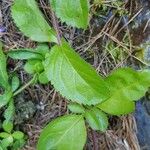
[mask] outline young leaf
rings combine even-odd
[[[12,134],[13,138],[19,140],[23,138],[24,137],[24,133],[20,131],[17,131]]]
[[[7,108],[4,113],[5,121],[7,122],[11,122],[13,120],[15,111],[15,108],[13,99],[11,99],[9,103]]]
[[[5,132],[11,133],[11,132],[13,128],[13,123],[11,122],[4,121],[2,125],[3,128]]]
[[[25,139],[19,139],[21,140],[17,140],[13,142],[12,149],[15,150],[19,150],[23,149],[23,145],[24,146],[26,142]]]
[[[21,49],[13,50],[13,49],[8,52],[8,56],[14,59],[24,60],[31,59],[37,59],[42,60],[45,58],[43,56],[32,49]]]
[[[93,130],[99,130],[104,132],[104,130],[105,132],[108,126],[108,120],[107,115],[97,108],[93,108],[89,110],[86,110],[85,115],[85,117],[90,126]]]
[[[24,68],[25,71],[30,74],[38,73],[42,72],[44,68],[43,67],[42,62],[39,60],[33,59],[35,60],[28,60],[25,65]]]
[[[40,42],[56,42],[57,44],[57,41],[54,30],[50,27],[44,18],[40,10],[39,9],[35,0],[15,0],[11,10],[12,12],[12,16],[14,20],[14,21],[21,31],[28,37],[35,41]]]
[[[41,84],[46,84],[50,81],[49,80],[46,75],[45,72],[41,72],[43,73],[39,74],[38,79]]]
[[[86,130],[86,129],[83,117],[82,115],[69,115],[61,117],[60,117],[49,123],[44,129],[42,133],[38,142],[37,149],[40,150],[79,150],[83,150],[84,145],[86,141],[86,135],[87,137]]]
[[[1,141],[2,145],[2,146],[4,149],[5,150],[5,148],[9,147],[13,142],[13,137],[10,135],[9,137],[4,139]],[[6,148],[6,150],[7,150],[7,149]]]
[[[88,0],[50,0],[50,1],[52,8],[55,12],[57,16],[58,17],[60,18],[62,22],[66,22],[67,24],[72,26],[75,27],[82,28],[86,29],[88,25],[89,19],[89,4]]]
[[[101,103],[101,102],[109,97],[109,91],[104,81],[101,76],[99,76],[93,68],[87,63],[82,59],[80,57],[69,45],[67,42],[63,42],[61,46],[57,45],[52,48],[50,54],[46,56],[45,64],[44,67],[48,78],[52,83],[57,91],[59,91],[62,95],[71,100],[80,103],[89,105]]]
[[[109,99],[102,103],[98,105],[99,108],[103,110],[103,111],[113,115],[118,115],[127,114],[133,111],[134,111],[135,106],[133,101],[139,100],[145,93],[147,90],[150,84],[150,71],[145,71],[137,72],[129,68],[121,68],[123,69],[119,69],[114,72],[109,76],[106,79],[107,84],[110,85],[110,89],[112,93],[112,95]]]
[[[2,95],[0,95],[0,108],[1,108],[7,104],[10,100],[12,96],[12,92],[11,91],[7,91]]]
[[[43,43],[38,43],[38,45],[35,50],[35,52],[40,54],[45,58],[46,53],[50,52],[49,51],[49,46],[47,44]]]
[[[18,89],[19,85],[20,85],[20,81],[17,75],[15,75],[12,77],[12,81],[11,86],[13,92]]]
[[[11,135],[5,132],[0,132],[0,138],[7,138]]]
[[[6,69],[6,58],[2,50],[2,45],[0,42],[0,86],[2,86],[2,87],[7,89],[9,87],[8,80],[8,75]]]
[[[70,103],[68,106],[68,108],[71,112],[76,113],[81,113],[81,114],[85,112],[85,110],[83,106],[77,103]]]

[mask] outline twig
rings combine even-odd
[[[137,57],[131,54],[133,53],[130,52],[130,48],[129,50],[125,44],[121,42],[113,36],[105,32],[103,32],[103,33],[116,43],[124,49],[122,50],[130,56],[137,60],[143,64],[147,66],[149,65],[145,62],[141,60]]]
[[[115,35],[115,36],[119,33],[127,26],[140,14],[143,9],[142,7],[129,21],[121,28],[120,28],[116,34]]]

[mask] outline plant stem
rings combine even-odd
[[[24,85],[19,89],[15,92],[14,92],[13,96],[15,96],[19,94],[20,93],[34,82],[37,78],[37,74],[35,74],[33,78],[27,83]]]
[[[56,16],[52,9],[51,7],[51,9],[52,21],[54,29],[55,29],[57,36],[57,40],[59,45],[61,45],[61,38],[60,34],[59,29],[58,21]]]

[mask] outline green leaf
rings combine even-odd
[[[20,131],[17,131],[12,134],[13,138],[17,139],[18,140],[22,139],[23,137],[24,139],[24,133]]]
[[[12,77],[12,81],[11,86],[13,92],[17,90],[20,84],[20,81],[17,75],[15,75]]]
[[[12,92],[10,91],[4,91],[6,92],[2,95],[0,95],[0,108],[1,108],[7,104],[10,100],[12,96]]]
[[[12,148],[14,150],[21,150],[25,144],[26,143],[25,139],[20,139],[22,140],[17,140],[13,143]]]
[[[11,133],[11,132],[13,128],[13,123],[11,122],[4,121],[2,125],[3,128],[5,132]]]
[[[13,50],[13,49],[8,52],[8,56],[14,59],[24,60],[31,59],[38,59],[42,60],[45,58],[43,56],[35,51],[33,50],[35,49],[21,49]]]
[[[43,43],[38,43],[38,45],[35,50],[35,52],[40,54],[45,58],[46,53],[50,52],[49,51],[49,46],[47,44]]]
[[[93,130],[99,130],[104,132],[104,130],[105,132],[108,126],[108,120],[107,115],[97,108],[91,108],[93,109],[86,110],[85,115],[85,117],[90,126]]]
[[[88,25],[89,21],[89,4],[88,0],[64,0],[66,1],[60,0],[50,0],[50,1],[52,8],[55,12],[57,16],[58,17],[60,18],[62,22],[66,22],[67,24],[72,26],[75,27],[82,28],[86,29]]]
[[[7,108],[4,113],[5,120],[6,122],[10,122],[13,121],[14,116],[15,112],[15,108],[13,99],[11,99],[9,103]]]
[[[44,129],[40,137],[39,142],[38,140],[37,150],[70,150],[83,150],[84,145],[86,141],[86,129],[83,117],[81,116],[83,115],[69,115],[61,117],[60,117],[49,123]]]
[[[48,24],[44,18],[40,10],[39,9],[35,0],[15,0],[11,10],[12,12],[12,16],[14,20],[14,21],[19,28],[24,34],[25,35],[35,41],[40,42],[56,42],[57,44],[57,39],[54,31]]]
[[[9,87],[8,80],[8,76],[6,68],[6,58],[3,52],[2,48],[2,44],[0,42],[0,86],[2,86],[4,88],[8,88]]]
[[[37,59],[33,60],[28,60],[25,65],[24,68],[25,71],[30,74],[38,73],[42,72],[44,68],[43,69],[43,65],[41,61],[39,60],[35,60]]]
[[[0,134],[0,138],[7,138],[11,135],[5,132],[1,132]]]
[[[99,76],[93,68],[87,63],[82,59],[80,57],[69,45],[67,42],[63,42],[61,46],[57,45],[52,48],[50,54],[46,56],[45,64],[44,67],[48,78],[54,86],[57,91],[58,91],[64,96],[68,99],[69,99],[76,102],[85,104],[89,105],[101,103],[101,102],[109,97],[109,91],[104,81],[101,76]]]
[[[136,71],[130,68],[120,68],[115,71],[110,75],[107,77],[105,81],[110,85],[111,90],[113,94],[118,93],[124,97],[125,97],[133,101],[135,101],[142,97],[145,93],[150,85],[150,71],[144,72],[146,71]]]
[[[128,114],[134,111],[135,109],[135,102],[132,101],[123,97],[122,95],[121,98],[119,93],[115,95],[114,95],[110,98],[104,102],[96,106],[105,112],[112,115],[123,115]]]
[[[127,114],[133,111],[134,111],[135,106],[133,101],[139,100],[145,93],[150,85],[150,71],[143,71],[137,72],[129,68],[122,68],[115,71],[109,76],[105,80],[109,86],[112,93],[110,98],[104,102],[98,105],[99,108],[103,110],[103,111],[113,115],[118,115]]]
[[[47,77],[45,72],[42,72],[38,77],[39,82],[42,84],[46,84],[50,81],[49,80]]]
[[[68,108],[71,112],[76,113],[84,113],[85,111],[84,107],[82,105],[75,103],[70,103],[68,106]]]
[[[1,141],[0,142],[0,150],[4,150],[2,146]]]
[[[5,149],[2,144],[2,141],[0,139],[0,150],[8,150],[5,146]]]
[[[9,137],[4,139],[1,141],[3,149],[4,148],[6,148],[10,146],[13,142],[13,138],[14,137],[10,136]]]

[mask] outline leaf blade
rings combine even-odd
[[[104,102],[100,104],[97,105],[98,108],[109,114],[114,115],[123,115],[133,112],[135,109],[135,104],[134,102],[127,99],[120,99],[120,98],[117,94],[117,96],[115,95]]]
[[[2,48],[2,44],[0,42],[0,86],[1,86],[5,89],[6,87],[6,90],[9,86],[8,80],[8,76],[6,68],[6,58],[3,52]]]
[[[50,1],[52,8],[55,12],[57,16],[58,17],[60,18],[62,22],[66,22],[67,24],[72,26],[75,27],[73,26],[80,28],[86,29],[88,25],[89,19],[88,21],[89,5],[88,0],[76,0],[78,1],[70,0],[64,0],[66,1],[60,0],[50,0]]]
[[[70,103],[68,106],[68,108],[71,112],[76,113],[81,113],[79,114],[85,113],[85,110],[83,106],[77,103]]]
[[[17,75],[15,75],[12,77],[11,86],[12,92],[16,91],[18,88],[20,84],[20,81]]]
[[[103,132],[105,132],[108,126],[108,120],[107,115],[97,108],[91,108],[93,109],[86,110],[85,115],[85,117],[90,126],[93,130],[99,130]]]
[[[32,49],[22,49],[12,50],[14,49],[10,50],[8,53],[8,56],[14,59],[24,60],[33,59],[40,59],[41,60],[45,58],[43,56]]]
[[[21,31],[28,37],[35,41],[40,42],[56,42],[57,44],[57,41],[54,30],[50,27],[44,18],[37,5],[35,0],[15,0],[14,5],[13,5],[11,10],[14,21]]]
[[[82,59],[80,57],[69,45],[67,42],[63,42],[61,46],[58,45],[53,47],[49,55],[46,59],[44,67],[48,78],[54,86],[56,90],[60,92],[63,96],[73,101],[84,104],[91,105],[97,104],[101,102],[109,97],[109,91],[107,86],[102,78],[96,72],[91,66]],[[70,79],[72,80],[67,80]]]
[[[12,92],[10,90],[8,91],[4,91],[6,92],[2,95],[0,95],[0,108],[1,108],[7,104],[10,100],[12,96]]]
[[[69,115],[61,117],[60,117],[51,122],[50,124],[46,126],[40,137],[37,148],[39,150],[44,150],[42,149],[49,150],[55,149],[58,150],[64,149],[66,150],[75,149],[82,150],[86,141],[86,130],[84,120],[82,116],[80,115]],[[67,127],[69,128],[66,128]]]
[[[5,122],[9,122],[13,121],[15,112],[14,100],[12,98],[9,103],[7,108],[4,113]]]
[[[143,96],[147,90],[150,84],[150,71],[136,71],[130,68],[129,68],[125,67],[127,68],[122,68],[118,69],[112,73],[112,74],[107,77],[105,81],[110,85],[111,90],[114,94],[114,92],[120,93],[120,95],[124,95],[127,99],[132,99],[130,100],[135,101],[137,100]]]
[[[147,91],[150,84],[150,71],[144,71],[146,70],[140,71],[134,71],[133,69],[129,68],[120,68],[107,77],[105,81],[106,81],[109,86],[110,84],[111,96],[111,97],[104,102],[96,106],[99,108],[103,110],[103,111],[112,115],[120,115],[127,114],[133,112],[135,108],[135,104],[134,101],[139,100],[145,93]]]

